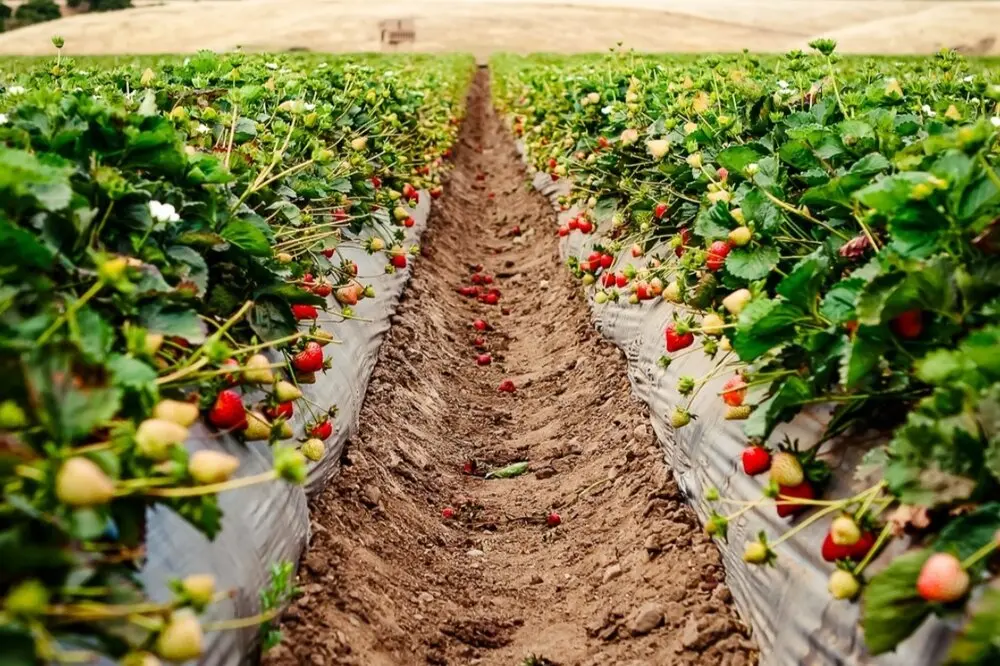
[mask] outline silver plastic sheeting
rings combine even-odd
[[[292,424],[297,439],[302,436],[306,422],[330,405],[338,408],[334,434],[326,440],[326,452],[322,460],[311,464],[305,488],[275,481],[220,494],[219,501],[224,514],[221,533],[211,542],[170,509],[159,508],[149,512],[147,530],[148,557],[140,576],[152,600],[170,600],[169,581],[199,572],[215,575],[218,589],[232,592],[231,596],[211,606],[203,617],[207,622],[252,616],[260,612],[259,591],[269,583],[271,566],[284,561],[298,562],[308,542],[310,525],[307,499],[322,490],[337,470],[345,444],[356,431],[358,417],[377,354],[412,268],[385,274],[385,254],[370,255],[359,247],[340,247],[340,257],[357,263],[359,281],[374,286],[376,297],[363,299],[353,308],[357,318],[326,326],[339,342],[325,346],[324,355],[332,361],[332,369],[317,374],[316,383],[301,386],[305,399],[297,402]],[[191,429],[194,436],[187,443],[189,450],[212,449],[235,455],[241,463],[236,477],[250,476],[271,470],[274,457],[268,443],[242,443],[230,435],[220,435],[199,424]],[[226,666],[255,662],[259,648],[257,627],[208,634],[201,664]],[[406,248],[419,239],[430,213],[430,193],[422,191],[419,205],[410,212],[416,224],[407,230]],[[321,321],[339,319],[340,305],[329,296],[329,315],[321,315]],[[262,391],[246,393],[243,402],[252,404],[264,397]],[[272,363],[281,361],[279,353],[268,351]],[[320,406],[309,411],[306,400]]]
[[[789,528],[789,519],[778,518],[774,507],[765,505],[729,523],[728,541],[718,541],[726,571],[726,578],[741,616],[752,626],[764,666],[836,666],[876,664],[880,666],[929,666],[942,663],[952,636],[950,627],[933,618],[891,654],[874,657],[866,652],[859,624],[860,605],[831,599],[826,583],[835,566],[823,560],[819,551],[830,521],[820,520],[777,547],[777,567],[751,566],[742,561],[743,546],[763,529],[773,540]],[[761,496],[762,482],[743,473],[739,457],[746,444],[741,421],[725,421],[720,393],[727,376],[721,376],[704,386],[692,403],[691,413],[700,417],[677,431],[668,422],[673,407],[688,402],[675,390],[680,376],[704,377],[715,365],[705,354],[682,355],[665,370],[656,363],[665,352],[664,330],[675,312],[672,304],[659,298],[636,305],[614,303],[594,304],[591,292],[590,303],[596,328],[626,353],[633,392],[650,406],[652,424],[679,485],[704,523],[710,507],[702,498],[706,489],[716,487],[723,498],[754,500]],[[852,478],[863,451],[856,441],[825,443],[821,452],[834,470],[828,496],[845,497],[865,489]],[[778,441],[786,434],[807,450],[820,440],[829,410],[819,407],[776,429],[771,441]],[[570,183],[535,172],[533,185],[559,209],[556,199],[570,191]],[[560,249],[563,258],[589,254],[594,236],[574,232],[561,240]],[[898,540],[866,570],[873,574],[906,546]],[[633,260],[627,251],[615,258],[614,271]],[[576,216],[579,210],[558,213],[559,225]],[[665,247],[657,249],[661,255],[669,254]],[[720,513],[733,510],[722,505]]]

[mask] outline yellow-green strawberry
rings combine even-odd
[[[744,420],[750,417],[751,411],[751,406],[747,405],[741,405],[739,406],[731,406],[727,407],[724,413],[724,418],[727,420]]]
[[[254,354],[247,360],[243,374],[244,381],[251,384],[269,384],[274,382],[274,375],[270,367],[270,362],[268,358],[262,354]]]
[[[211,603],[215,594],[216,580],[214,576],[210,574],[194,574],[183,579],[181,583],[181,587],[186,595],[193,603],[198,608],[202,608]]]
[[[725,309],[732,314],[739,315],[752,298],[751,292],[747,289],[743,288],[735,291],[730,294],[723,299],[722,304]]]
[[[83,457],[73,457],[63,463],[56,475],[55,484],[55,492],[59,501],[69,506],[78,508],[98,506],[106,504],[114,497],[115,489],[114,482],[95,462]]]
[[[769,557],[769,551],[767,546],[759,541],[753,541],[746,544],[743,556],[743,560],[748,563],[757,564],[765,563]]]
[[[805,480],[803,469],[798,459],[794,454],[782,451],[775,454],[772,458],[770,473],[770,478],[780,486],[789,487],[799,486]]]
[[[284,403],[293,401],[301,398],[303,394],[299,388],[290,382],[282,380],[276,383],[274,389],[274,395],[279,403]]]
[[[152,418],[144,421],[139,425],[135,437],[138,450],[142,456],[155,461],[162,461],[169,458],[173,447],[183,443],[188,437],[188,428],[175,422],[157,418]]]
[[[837,545],[842,546],[850,546],[855,544],[861,539],[861,530],[853,518],[844,514],[833,520],[831,524],[830,533],[832,541]]]
[[[745,226],[741,226],[730,231],[728,235],[729,242],[736,247],[743,247],[750,243],[753,235],[751,229]]]
[[[246,413],[247,421],[247,426],[244,431],[244,437],[246,441],[262,441],[269,440],[271,432],[271,425],[263,414],[257,411],[251,411]]]
[[[195,613],[189,609],[174,610],[155,643],[155,651],[162,658],[168,661],[183,662],[198,658],[203,652],[204,635]]]
[[[190,427],[197,419],[199,415],[199,410],[197,405],[191,403],[167,399],[163,399],[154,407],[153,414],[153,418],[169,421],[184,427]]]
[[[690,413],[685,409],[678,407],[677,406],[672,413],[670,418],[672,426],[675,428],[680,428],[689,424],[691,420]]]
[[[322,440],[315,438],[311,438],[304,443],[301,447],[301,451],[305,458],[314,462],[321,460],[325,453],[325,444]]]
[[[839,569],[833,572],[830,577],[828,583],[828,590],[834,599],[850,600],[857,596],[860,589],[860,584],[854,575],[847,571]]]
[[[234,456],[223,452],[210,450],[200,450],[192,454],[188,463],[188,471],[191,476],[198,484],[205,485],[226,482],[240,465],[239,460]]]
[[[706,335],[715,336],[721,335],[725,329],[725,322],[720,316],[714,313],[709,313],[704,316],[701,323],[702,330]]]

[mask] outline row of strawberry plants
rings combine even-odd
[[[744,561],[755,564],[780,564],[780,545],[819,520],[830,525],[819,555],[831,564],[829,591],[836,599],[862,598],[862,623],[870,653],[891,651],[931,614],[968,616],[948,659],[955,663],[989,663],[999,657],[995,628],[1000,619],[1000,588],[990,584],[1000,549],[1000,365],[1000,262],[996,261],[1000,200],[1000,69],[946,52],[924,59],[840,59],[831,40],[817,40],[811,54],[714,56],[695,59],[617,53],[604,57],[500,57],[495,60],[495,98],[513,133],[522,139],[534,169],[573,181],[562,207],[580,211],[558,233],[592,235],[589,253],[568,262],[598,304],[670,301],[676,314],[664,330],[663,368],[682,355],[701,353],[713,360],[713,371],[702,377],[680,377],[676,391],[683,399],[668,417],[675,429],[691,423],[693,398],[706,387],[716,390],[725,419],[743,420],[747,445],[740,464],[749,476],[770,472],[756,501],[705,494],[713,509],[705,529],[723,539],[730,520],[768,506],[797,521],[782,535],[761,534],[745,546]],[[822,498],[830,473],[820,445],[874,427],[887,436],[864,456],[865,478],[875,481],[848,498]],[[819,442],[770,441],[780,423],[821,408],[826,430]],[[892,539],[910,537],[917,545],[871,576],[865,570]],[[630,252],[633,261],[615,271],[621,253]]]
[[[276,480],[301,484],[333,431],[336,406],[306,401],[301,387],[329,368],[323,347],[336,343],[337,323],[357,318],[351,306],[375,294],[343,251],[355,247],[385,255],[385,272],[401,269],[419,248],[402,244],[421,190],[439,197],[473,62],[467,58],[282,56],[206,53],[114,63],[62,57],[59,39],[54,59],[0,62],[0,361],[7,379],[0,390],[0,562],[0,638],[6,663],[79,660],[94,652],[135,664],[193,660],[203,652],[205,632],[269,621],[288,592],[288,569],[264,596],[269,611],[259,616],[202,626],[197,614],[226,594],[209,573],[175,581],[173,598],[159,604],[148,600],[136,576],[146,550],[145,519],[152,506],[170,507],[211,539],[222,528],[218,493]],[[241,477],[238,458],[218,450],[187,450],[187,439],[228,435],[272,444],[273,471]],[[296,409],[311,415],[301,433],[289,425]]]

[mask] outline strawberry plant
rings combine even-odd
[[[8,378],[0,390],[0,559],[1,639],[5,658],[16,664],[88,659],[92,652],[135,663],[196,659],[204,647],[198,614],[219,594],[210,575],[177,581],[171,600],[148,601],[135,576],[145,550],[158,547],[144,538],[147,510],[155,505],[174,510],[211,539],[222,529],[218,492],[274,480],[303,483],[308,462],[322,458],[336,408],[303,400],[301,387],[329,366],[323,348],[334,340],[337,323],[355,318],[350,306],[374,294],[341,251],[356,246],[373,253],[396,247],[386,270],[406,262],[404,225],[391,216],[393,208],[415,206],[420,189],[440,187],[472,63],[466,58],[329,58],[201,53],[187,57],[150,58],[122,64],[106,59],[9,60],[0,79],[0,243],[5,259],[0,280],[0,362]],[[184,444],[196,429],[272,444],[274,470],[239,478],[237,457],[210,449],[190,454]],[[205,628],[221,630],[269,620],[287,596],[276,588],[265,593],[265,614]],[[289,419],[295,411],[308,414],[313,432],[294,432]]]
[[[891,650],[932,614],[970,613],[949,659],[955,663],[990,663],[998,657],[992,627],[1000,618],[990,581],[1000,537],[1000,471],[997,454],[998,367],[995,360],[1000,331],[1000,244],[1000,69],[947,51],[922,59],[839,58],[833,40],[815,40],[810,53],[794,51],[783,56],[731,55],[693,58],[616,53],[601,57],[497,57],[495,99],[534,170],[572,181],[571,190],[559,203],[576,216],[557,233],[570,238],[580,233],[578,220],[592,221],[583,256],[568,263],[598,305],[642,307],[655,280],[674,314],[665,327],[662,368],[686,354],[704,354],[715,366],[705,377],[680,376],[676,390],[681,400],[668,415],[675,429],[692,423],[694,396],[711,389],[726,420],[741,420],[748,443],[742,462],[749,475],[771,470],[758,501],[714,497],[713,501],[743,505],[734,515],[712,511],[707,531],[724,538],[728,520],[768,505],[799,523],[773,540],[765,532],[745,548],[748,563],[780,565],[779,545],[819,520],[834,524],[822,558],[840,563],[828,586],[835,599],[860,599],[867,648],[874,654]],[[826,470],[818,445],[874,427],[886,435],[880,445],[862,444],[875,482],[849,498],[823,498]],[[802,451],[791,441],[770,457],[764,448],[781,422],[821,409],[826,429],[816,448]],[[868,579],[865,569],[888,542],[907,535],[914,548]],[[586,254],[595,249],[615,257],[607,267]]]

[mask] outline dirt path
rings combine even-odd
[[[301,570],[303,594],[284,618],[285,642],[265,658],[267,666],[348,664],[357,666],[462,665],[660,666],[678,664],[741,666],[756,662],[756,650],[732,607],[716,548],[703,533],[661,460],[644,408],[630,396],[623,356],[592,329],[585,304],[560,264],[551,207],[528,187],[514,147],[489,107],[487,74],[482,71],[474,87],[450,185],[432,217],[425,250],[383,350],[362,413],[361,435],[347,449],[343,471],[312,507],[314,538]],[[498,306],[488,306],[455,293],[480,262],[504,294]],[[527,460],[532,471],[515,479],[489,480],[463,474],[463,462],[475,458],[481,470]],[[493,365],[477,367],[472,320],[483,318],[493,327],[484,335]],[[545,515],[554,508],[562,517],[558,528],[546,528]],[[516,394],[496,391],[504,378],[515,382]],[[517,223],[525,234],[519,243],[507,233]],[[455,520],[441,518],[446,505],[459,511]]]

